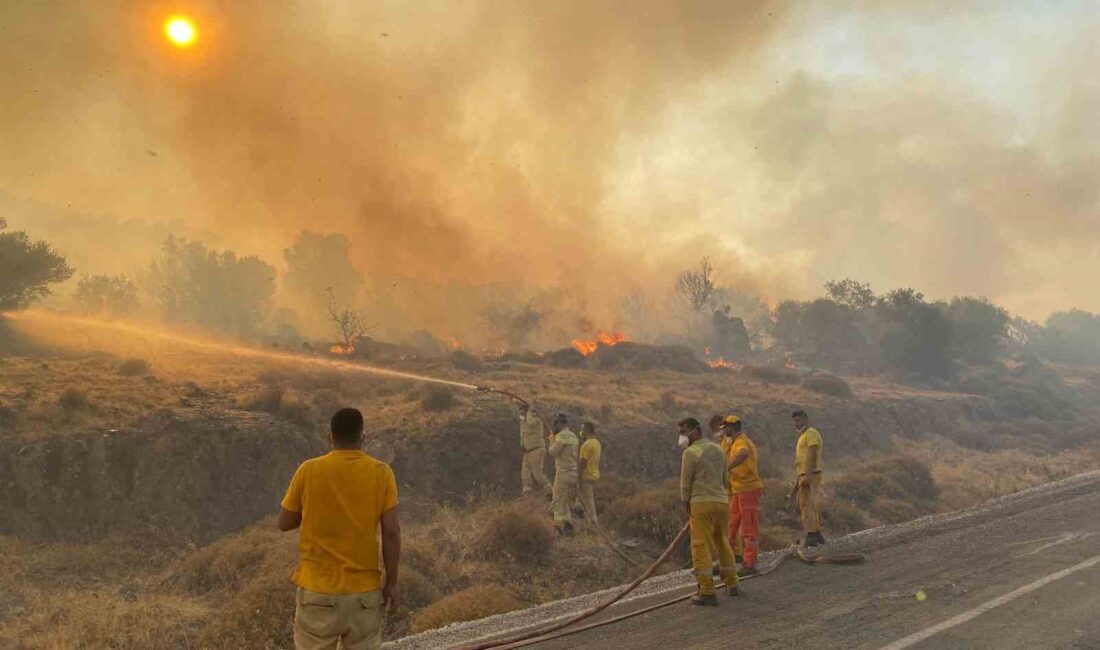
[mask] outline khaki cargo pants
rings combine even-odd
[[[799,488],[797,494],[797,502],[800,514],[800,519],[805,533],[813,533],[820,532],[820,525],[819,502],[822,478],[821,472],[800,475]]]
[[[577,504],[581,506],[586,514],[587,518],[590,518],[592,523],[598,526],[598,518],[594,498],[594,480],[582,480],[578,482],[577,495]]]
[[[551,508],[555,527],[560,530],[564,528],[566,524],[572,525],[572,520],[570,508],[575,499],[577,487],[577,474],[564,475],[559,473],[555,475],[555,479],[553,484]]]
[[[543,490],[549,492],[552,487],[544,472],[544,463],[547,452],[546,447],[537,447],[524,452],[522,459],[521,475],[522,493],[527,494],[531,492],[536,485]]]
[[[300,587],[297,589],[294,627],[294,641],[296,650],[335,650],[339,646],[346,650],[375,650],[380,649],[384,614],[384,606],[381,591],[347,594],[328,594],[313,592]]]

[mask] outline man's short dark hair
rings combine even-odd
[[[334,441],[341,444],[353,444],[357,442],[364,429],[364,420],[361,412],[354,408],[341,408],[331,418],[330,428]]]
[[[702,428],[700,424],[695,418],[689,417],[683,419],[679,421],[678,425],[681,426],[686,427],[691,430]]]
[[[709,420],[708,425],[713,429],[718,428],[722,423],[725,417],[721,414],[714,414]]]
[[[791,417],[792,419],[799,418],[808,418],[806,411],[802,410],[796,410],[792,412]]]

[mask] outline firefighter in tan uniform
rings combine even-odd
[[[520,426],[520,442],[522,450],[521,480],[523,496],[529,494],[536,486],[545,493],[550,493],[551,485],[544,472],[544,464],[547,451],[542,420],[533,409],[526,404],[519,404]]]
[[[568,428],[568,416],[560,412],[552,422],[553,432],[550,437],[549,455],[555,459],[555,474],[552,491],[552,509],[554,525],[560,535],[572,535],[574,531],[570,509],[575,497],[578,479],[578,455],[579,437]]]

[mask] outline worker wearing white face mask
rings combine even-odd
[[[683,450],[680,483],[681,498],[690,517],[690,542],[692,562],[699,586],[698,593],[689,601],[694,605],[718,605],[712,575],[712,552],[718,556],[720,573],[730,596],[738,596],[738,579],[735,558],[728,539],[728,512],[730,479],[725,455],[717,444],[703,436],[699,422],[692,417],[679,421],[679,445]]]

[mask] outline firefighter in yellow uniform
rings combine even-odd
[[[555,474],[552,491],[552,509],[554,525],[560,535],[573,535],[574,529],[569,506],[573,503],[578,479],[578,452],[579,440],[576,434],[568,428],[568,416],[559,412],[552,423],[553,432],[550,437],[549,455],[555,459]]]
[[[579,477],[577,501],[593,524],[598,526],[598,519],[594,499],[594,485],[600,480],[600,463],[602,451],[602,445],[596,434],[596,424],[590,421],[585,421],[581,428],[581,437],[583,441],[579,449]]]
[[[795,464],[797,474],[795,488],[800,516],[804,532],[804,545],[815,546],[826,543],[820,529],[819,503],[823,466],[822,456],[823,444],[822,435],[814,428],[808,426],[808,414],[801,409],[792,413],[792,422],[795,428],[800,434],[797,442]]]
[[[711,573],[711,560],[712,552],[718,556],[720,574],[730,596],[738,595],[737,567],[727,534],[728,527],[729,477],[725,458],[720,447],[710,439],[704,439],[699,422],[692,417],[679,421],[680,445],[683,449],[680,483],[681,496],[690,517],[690,541],[692,561],[699,587],[698,593],[689,601],[695,605],[718,605]]]

